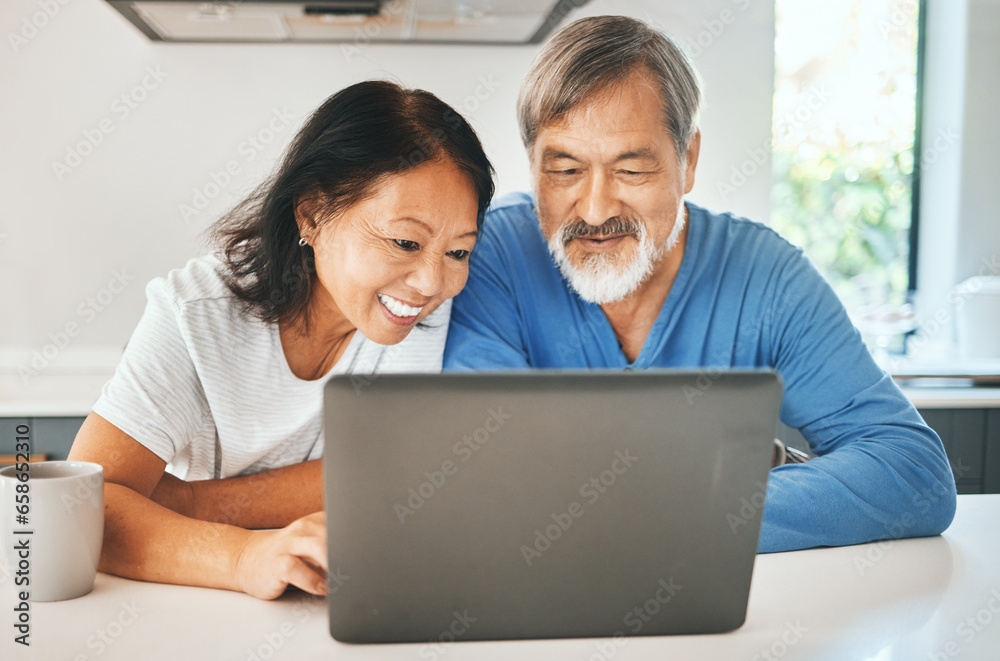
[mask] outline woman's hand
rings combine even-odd
[[[328,569],[325,518],[325,512],[318,512],[298,519],[281,530],[252,532],[238,557],[236,569],[236,579],[241,590],[257,598],[270,600],[279,597],[290,584],[314,595],[325,595],[327,590],[326,573]]]

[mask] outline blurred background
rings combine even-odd
[[[39,374],[112,369],[144,308],[144,284],[208,250],[203,233],[213,221],[265,179],[305,118],[332,92],[362,79],[383,78],[430,90],[468,116],[498,169],[500,193],[530,189],[527,160],[518,136],[514,112],[517,89],[538,45],[440,45],[378,42],[391,36],[393,21],[417,0],[385,2],[380,14],[343,24],[349,38],[342,43],[174,43],[152,40],[105,0],[5,0],[0,7],[4,45],[0,47],[0,200],[0,370],[29,380]],[[1000,3],[996,0],[839,0],[825,4],[792,0],[709,0],[697,3],[654,0],[565,2],[557,25],[588,15],[613,13],[639,17],[673,34],[690,53],[704,79],[703,148],[691,201],[770,224],[806,251],[862,322],[897,323],[888,331],[912,330],[930,345],[948,346],[953,337],[955,285],[971,277],[999,275],[1000,232],[994,155],[1000,144],[994,110],[1000,105]],[[518,11],[519,2],[464,0],[445,4],[488,41],[494,14]]]

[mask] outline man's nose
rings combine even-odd
[[[604,173],[596,172],[590,176],[588,181],[584,183],[584,187],[578,203],[578,214],[588,225],[599,226],[604,224],[608,219],[622,215],[622,205],[616,194],[613,181]]]

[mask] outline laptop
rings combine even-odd
[[[326,385],[324,470],[330,576],[328,602],[330,635],[344,643],[378,643],[719,633],[736,629],[744,623],[782,389],[780,377],[772,370],[650,371],[549,371],[333,377]]]

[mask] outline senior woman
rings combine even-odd
[[[118,368],[76,437],[69,459],[102,463],[106,482],[105,534],[100,570],[135,579],[233,589],[266,599],[278,597],[290,584],[317,595],[327,591],[321,470],[323,385],[334,374],[440,370],[451,301],[466,283],[468,258],[493,191],[492,168],[474,131],[460,115],[430,93],[369,80],[335,93],[316,111],[294,139],[276,174],[214,227],[212,234],[221,249],[149,283],[147,307]]]

